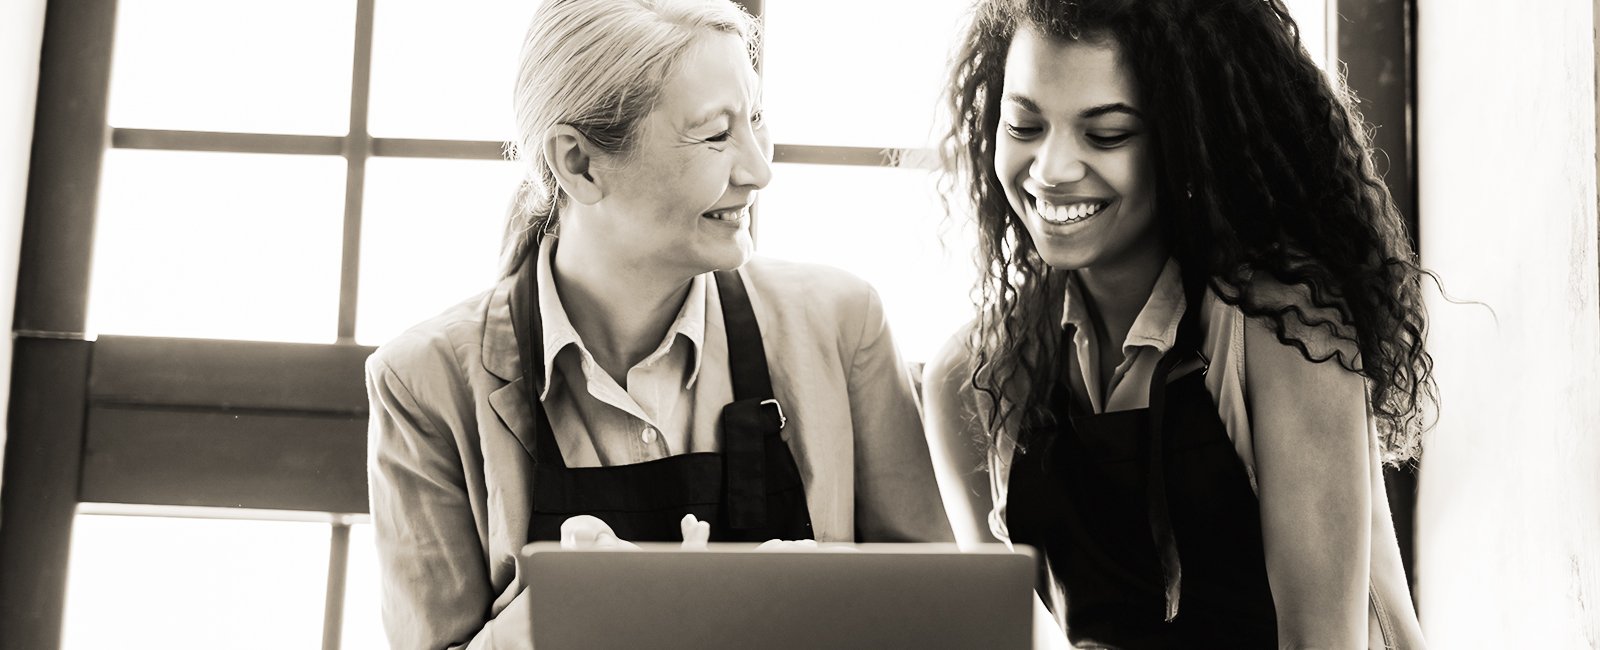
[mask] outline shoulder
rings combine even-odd
[[[1347,368],[1360,369],[1358,340],[1353,325],[1346,322],[1341,305],[1336,298],[1328,294],[1314,295],[1312,288],[1304,284],[1287,284],[1268,272],[1254,272],[1237,296],[1229,295],[1234,302],[1240,302],[1253,312],[1261,313],[1246,316],[1238,306],[1229,305],[1209,294],[1212,301],[1207,307],[1208,320],[1220,319],[1243,330],[1245,340],[1252,348],[1269,343],[1289,348],[1306,363],[1318,363],[1329,360]]]
[[[841,338],[852,339],[862,336],[875,336],[885,323],[881,301],[875,289],[864,280],[844,270],[819,264],[803,263],[757,256],[740,269],[751,289],[753,302],[782,327],[802,328],[815,334],[830,330]]]
[[[367,372],[373,382],[384,376],[408,385],[419,386],[435,383],[441,379],[459,377],[462,373],[460,352],[466,347],[479,345],[482,334],[486,303],[493,291],[486,291],[454,305],[438,315],[415,325],[379,347],[367,360]]]
[[[976,321],[968,321],[959,328],[940,348],[924,368],[924,382],[931,392],[937,385],[944,393],[953,394],[971,391],[971,371],[974,362],[971,341],[972,332],[976,326]]]
[[[820,264],[797,262],[761,256],[755,256],[741,269],[757,291],[769,296],[783,296],[787,302],[823,306],[857,303],[876,293],[872,286],[864,280],[844,270]]]
[[[976,321],[969,321],[955,331],[924,367],[922,380],[926,407],[930,413],[938,412],[957,416],[974,425],[983,418],[992,402],[987,396],[976,389],[973,380],[976,359],[972,344]]]

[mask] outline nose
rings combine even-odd
[[[730,174],[730,182],[736,187],[745,187],[758,190],[763,188],[770,182],[772,173],[771,162],[773,154],[773,147],[766,129],[750,129],[748,138],[738,138],[738,154]]]
[[[1037,182],[1047,186],[1053,186],[1083,180],[1088,174],[1088,166],[1084,159],[1080,145],[1075,135],[1058,130],[1052,130],[1041,144],[1034,160],[1029,169],[1029,175]]]

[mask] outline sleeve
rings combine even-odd
[[[489,579],[485,553],[473,515],[460,454],[449,431],[421,406],[398,375],[375,354],[366,364],[370,406],[368,463],[371,513],[380,568],[382,617],[388,640],[394,650],[437,650],[447,648],[531,648],[532,638],[525,596],[520,594],[494,618],[489,618],[495,596]]]
[[[859,346],[849,363],[847,382],[854,435],[857,539],[864,542],[949,542],[955,540],[940,495],[913,390],[910,373],[901,361],[876,291],[868,287],[866,293],[865,318]]]

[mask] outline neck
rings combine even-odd
[[[563,224],[559,245],[552,255],[552,270],[559,297],[570,322],[597,363],[622,386],[626,387],[626,372],[656,349],[681,309],[693,277],[665,271],[640,260],[627,258],[610,246]]]
[[[1150,245],[1136,247],[1130,255],[1112,262],[1078,270],[1077,275],[1085,294],[1089,299],[1090,315],[1097,325],[1104,328],[1105,343],[1119,348],[1148,300],[1169,256],[1158,235]]]

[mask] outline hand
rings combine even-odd
[[[597,549],[638,548],[636,545],[618,538],[609,525],[599,518],[588,515],[578,515],[565,520],[561,527],[561,545],[563,549]]]
[[[686,514],[680,523],[683,541],[682,550],[706,550],[709,537],[709,523],[697,520],[693,514]]]
[[[760,551],[811,551],[818,550],[818,545],[816,541],[811,539],[799,540],[790,540],[772,539],[759,545],[755,550]]]

